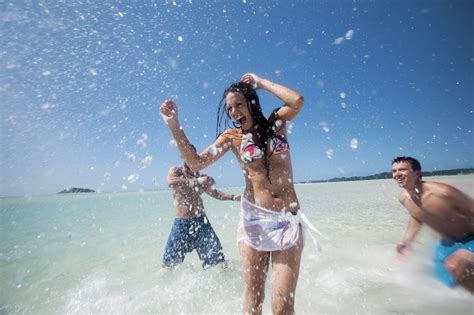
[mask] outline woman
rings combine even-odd
[[[232,84],[224,93],[218,113],[218,136],[214,143],[199,154],[194,151],[179,123],[177,106],[172,100],[166,100],[160,107],[161,116],[167,124],[185,161],[193,171],[197,172],[215,162],[230,150],[236,155],[244,172],[246,185],[241,204],[242,209],[238,235],[239,250],[245,284],[244,301],[244,313],[261,314],[264,297],[266,273],[271,261],[274,277],[272,292],[272,310],[274,314],[294,314],[295,293],[298,277],[301,257],[303,248],[302,223],[307,222],[299,210],[300,206],[294,188],[290,153],[287,138],[287,122],[295,118],[303,107],[304,99],[299,93],[251,73],[246,73],[239,82]],[[273,94],[283,102],[283,106],[273,111],[268,119],[263,116],[256,89],[263,89]],[[220,126],[225,119],[231,119],[236,128],[229,128],[220,133]]]

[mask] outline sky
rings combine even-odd
[[[393,157],[404,155],[417,157],[426,171],[473,167],[474,0],[327,1],[245,0],[89,1],[1,1],[0,6],[0,105],[1,111],[0,196],[15,196],[53,194],[66,188],[77,187],[113,192],[167,189],[166,175],[170,166],[182,163],[168,129],[159,115],[159,106],[165,98],[172,98],[179,106],[181,123],[191,142],[201,151],[215,140],[217,108],[224,89],[249,71],[297,90],[306,98],[301,114],[288,125],[295,182],[365,175],[389,171]],[[203,172],[215,177],[218,187],[244,186],[242,171],[234,156],[230,153]],[[265,91],[258,91],[265,115],[282,103]]]

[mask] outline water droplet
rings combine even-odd
[[[332,159],[332,158],[334,154],[334,150],[330,148],[326,151],[326,154],[328,159]]]
[[[350,147],[354,150],[358,148],[358,140],[356,138],[353,138],[352,140],[351,138]]]
[[[345,35],[345,39],[347,40],[351,40],[353,38],[354,32],[353,30],[348,30]]]

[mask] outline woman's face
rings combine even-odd
[[[242,94],[233,92],[229,92],[226,97],[226,107],[228,112],[230,116],[234,121],[240,125],[243,131],[252,131],[253,127],[253,122],[252,118],[246,98]]]

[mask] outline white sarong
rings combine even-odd
[[[299,209],[296,213],[288,212],[275,212],[256,205],[252,203],[242,196],[241,201],[241,212],[237,236],[237,243],[243,242],[247,245],[259,251],[276,251],[285,250],[296,245],[302,230],[304,235],[308,228],[319,234],[321,234],[309,221],[303,212]],[[313,235],[309,233],[318,249],[319,251],[319,245]]]

